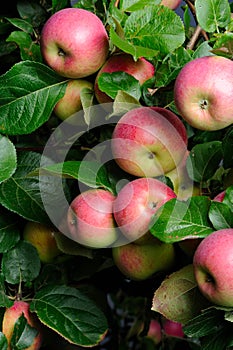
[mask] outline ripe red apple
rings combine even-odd
[[[133,175],[139,177],[155,177],[167,173],[176,167],[183,158],[187,150],[187,136],[184,132],[184,127],[180,119],[174,113],[172,119],[166,116],[164,110],[162,112],[152,108],[143,106],[141,107],[133,108],[122,116],[117,123],[113,131],[111,143],[113,157],[120,168]]]
[[[83,245],[92,247],[93,248],[103,248],[112,244],[117,238],[117,232],[115,225],[113,214],[113,203],[115,199],[115,196],[107,190],[97,188],[99,189],[92,189],[84,191],[74,198],[69,207],[67,217],[67,222],[70,234],[70,238]]]
[[[53,261],[55,257],[56,257],[61,253],[57,245],[55,237],[55,233],[53,228],[44,224],[36,222],[28,221],[24,227],[23,234],[23,239],[31,243],[37,250],[40,260],[44,263],[48,263]]]
[[[163,5],[173,10],[177,9],[181,4],[182,0],[162,0],[160,4],[161,5]]]
[[[162,328],[165,335],[174,337],[178,337],[183,338],[184,336],[183,327],[181,323],[180,322],[176,322],[172,320],[166,319],[168,318],[163,318],[162,321]]]
[[[224,190],[220,192],[213,198],[213,201],[222,202],[225,196],[226,192],[226,190]]]
[[[202,294],[211,302],[218,305],[230,307],[233,307],[233,281],[232,277],[233,273],[233,261],[232,257],[233,247],[233,228],[221,229],[210,234],[201,241],[195,252],[193,260],[194,274],[199,288]]]
[[[113,204],[113,209],[114,217],[119,229],[123,232],[124,236],[130,241],[136,241],[145,235],[149,230],[153,216],[156,212],[164,203],[173,198],[177,197],[171,188],[162,182],[154,178],[138,178],[127,183],[118,193],[116,199]]]
[[[30,307],[29,303],[25,302],[26,301],[18,300],[20,301],[15,301],[13,305],[5,310],[2,323],[2,331],[5,336],[6,336],[8,343],[8,350],[11,350],[10,343],[13,333],[15,324],[19,317],[23,314],[27,321],[30,326],[37,329],[38,333],[35,338],[32,345],[30,346],[26,349],[24,350],[38,350],[41,348],[42,342],[42,333],[39,325],[39,321],[38,320],[34,314],[30,312],[29,307]]]
[[[54,108],[54,112],[57,117],[62,120],[66,119],[75,113],[79,112],[83,108],[80,95],[82,90],[82,89],[87,88],[92,90],[93,88],[93,83],[87,80],[83,79],[73,79],[68,82],[64,96],[58,101]]]
[[[196,58],[186,64],[181,70],[176,79],[174,87],[174,101],[178,111],[183,118],[192,126],[195,128],[203,130],[218,130],[226,127],[233,123],[233,106],[231,102],[233,94],[233,61],[222,56],[206,56],[204,57]]]
[[[175,250],[173,245],[171,244],[161,242],[157,239],[155,239],[149,244],[143,244],[129,243],[121,246],[113,247],[112,250],[113,260],[117,268],[121,271],[123,275],[130,279],[135,280],[145,280],[149,278],[154,274],[158,272],[163,272],[168,271],[175,266]]]
[[[60,75],[69,78],[79,78],[86,77],[93,74],[99,70],[106,60],[109,52],[109,41],[108,34],[101,20],[93,13],[84,9],[76,8],[65,8],[53,14],[44,25],[42,29],[40,42],[42,55],[47,65],[49,66]]]
[[[131,55],[126,53],[122,53],[118,54],[115,54],[109,57],[99,71],[96,77],[94,85],[94,90],[96,98],[99,103],[105,103],[113,101],[108,95],[100,90],[98,84],[98,80],[99,76],[103,73],[110,73],[120,71],[125,72],[131,75],[138,80],[141,85],[147,80],[153,77],[155,72],[155,69],[152,63],[142,57],[135,61]]]
[[[156,319],[151,319],[148,330],[146,337],[152,340],[155,345],[156,343],[156,345],[160,343],[162,339],[162,330],[160,322]]]

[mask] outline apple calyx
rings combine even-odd
[[[208,109],[209,104],[207,100],[205,99],[204,99],[200,101],[200,108],[204,110]]]

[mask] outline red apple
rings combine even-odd
[[[87,88],[91,90],[93,89],[93,83],[87,80],[83,79],[73,79],[68,82],[66,89],[65,94],[57,103],[54,108],[54,112],[57,117],[62,120],[66,119],[75,113],[79,112],[83,108],[80,95],[82,90],[82,89]]]
[[[224,190],[220,192],[213,198],[213,201],[219,202],[223,202],[224,196],[225,198],[226,190]]]
[[[113,214],[113,204],[115,197],[113,194],[106,190],[98,188],[99,189],[92,189],[84,191],[73,199],[68,210],[67,218],[67,222],[70,234],[70,238],[83,245],[92,247],[93,248],[103,248],[111,245],[117,238],[117,232],[115,225]]]
[[[119,166],[125,171],[137,177],[155,177],[167,173],[176,167],[183,158],[187,150],[187,136],[184,132],[184,127],[180,119],[173,113],[173,118],[169,118],[165,113],[164,108],[162,111],[147,107],[141,107],[133,108],[122,116],[117,123],[113,131],[111,143],[113,157]]]
[[[120,71],[125,72],[131,75],[140,82],[141,85],[147,80],[153,77],[155,72],[154,66],[148,61],[144,58],[139,58],[136,62],[130,54],[121,53],[119,54],[115,54],[109,57],[99,71],[96,77],[94,85],[94,89],[96,98],[99,103],[105,103],[113,101],[109,96],[100,90],[98,84],[98,80],[99,76],[103,73],[110,73]]]
[[[160,4],[161,5],[163,5],[173,10],[177,9],[181,4],[182,0],[162,0]]]
[[[162,339],[162,331],[160,322],[156,319],[151,319],[149,326],[149,328],[147,333],[146,338],[148,338],[152,340],[155,345],[156,343],[156,345],[160,343]]]
[[[130,241],[135,241],[144,236],[149,230],[153,216],[156,212],[164,203],[173,198],[177,198],[172,189],[162,182],[153,178],[139,178],[127,183],[118,193],[116,199],[113,204],[113,209],[114,217],[119,229],[123,232],[124,236]]]
[[[185,121],[195,128],[203,130],[218,130],[227,127],[233,123],[233,106],[231,102],[233,94],[233,61],[222,56],[207,56],[194,59],[186,64],[181,70],[176,79],[174,87],[174,101],[178,111]]]
[[[11,350],[10,343],[13,333],[15,324],[19,317],[23,314],[27,321],[30,326],[37,329],[38,333],[35,338],[32,345],[30,346],[26,349],[24,350],[38,350],[41,348],[42,342],[42,335],[41,330],[39,324],[39,322],[34,314],[29,311],[30,304],[26,302],[21,300],[19,301],[15,301],[13,305],[5,310],[2,323],[2,332],[6,337],[9,345],[7,350]]]
[[[171,244],[161,242],[157,239],[155,239],[149,244],[142,244],[130,243],[112,248],[113,260],[116,266],[121,272],[124,276],[130,279],[138,281],[141,280],[145,280],[149,278],[153,275],[158,272],[163,272],[171,270],[175,265],[175,250],[173,245]]]
[[[165,335],[174,337],[178,337],[183,338],[184,336],[183,327],[181,323],[180,322],[176,322],[172,320],[166,319],[168,318],[163,318],[162,321],[162,328]]]
[[[232,280],[233,272],[233,228],[228,228],[216,231],[210,234],[201,241],[195,252],[193,260],[194,274],[199,288],[202,294],[211,302],[220,306],[233,307],[233,278]]]
[[[93,13],[84,9],[76,8],[64,8],[51,16],[44,25],[42,29],[40,42],[42,55],[47,65],[49,66],[60,75],[69,78],[79,78],[86,77],[93,74],[99,70],[106,60],[109,52],[109,40],[107,32],[101,20]]]

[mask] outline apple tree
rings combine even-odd
[[[226,0],[187,0],[183,1],[139,0],[70,0],[19,0],[4,7],[0,23],[0,253],[0,308],[1,322],[0,341],[1,349],[81,349],[89,347],[100,350],[111,349],[132,350],[169,349],[209,349],[224,350],[233,347],[233,305],[215,304],[201,292],[194,271],[193,260],[200,243],[216,231],[233,228],[233,105],[233,2]],[[148,185],[146,171],[157,156],[160,160],[159,173],[148,175],[161,185],[149,190],[154,193],[147,204],[145,186],[125,195],[128,211],[123,208],[121,217],[122,202],[115,202],[120,209],[116,215],[112,203],[124,187],[142,177]],[[118,122],[128,113],[134,116],[141,110],[145,113],[140,122],[134,120],[125,126],[113,140]],[[229,274],[222,272],[222,282],[232,301],[233,293],[227,283],[233,279],[233,267]],[[77,196],[89,193],[92,197],[85,206],[78,203]],[[158,205],[157,193],[162,187],[170,194]],[[64,13],[48,32],[42,29],[58,14]],[[152,130],[152,124],[145,125],[148,112],[155,118],[155,135]],[[112,57],[115,65],[101,72],[101,68]],[[131,227],[129,243],[121,227]],[[143,217],[147,217],[143,232],[138,233]],[[79,20],[69,18],[74,11],[80,13]],[[107,98],[107,103],[100,102],[99,91]],[[121,139],[121,153],[113,152]],[[131,169],[136,163],[141,171],[134,173]],[[214,276],[206,276],[208,283],[214,283]],[[78,76],[69,75],[76,69],[81,69]],[[57,114],[58,101],[65,101]],[[106,205],[105,196],[111,197],[111,203]],[[224,257],[223,245],[219,245],[219,249]],[[98,193],[105,193],[102,197],[94,197]],[[120,64],[119,57],[127,57]],[[70,85],[70,96],[65,95]],[[164,170],[171,160],[173,165]],[[79,238],[80,233],[84,235],[82,242]],[[127,166],[121,167],[122,159]],[[139,166],[135,154],[140,158]],[[141,216],[135,220],[136,212]],[[136,279],[134,271],[141,277]],[[169,323],[170,331],[164,326]]]

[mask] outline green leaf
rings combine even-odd
[[[225,197],[224,195],[223,203],[227,205],[233,213],[233,185],[230,185],[232,186],[227,187],[225,191]]]
[[[7,339],[3,333],[1,331],[0,334],[0,346],[1,350],[7,350],[8,348],[8,343]]]
[[[161,0],[123,0],[121,4],[121,10],[129,12],[134,11],[140,10],[144,10],[146,6],[157,5],[159,5],[161,2]]]
[[[38,330],[37,330],[29,325],[26,318],[25,317],[23,313],[17,320],[15,323],[13,332],[11,340],[11,345],[12,349],[16,349],[20,350],[27,349],[33,344],[34,340],[38,333]]]
[[[11,18],[7,17],[6,20],[10,22],[12,25],[25,32],[29,34],[33,34],[33,32],[34,30],[32,25],[28,22],[22,19],[16,18]]]
[[[98,344],[102,340],[106,333],[108,328],[106,317],[91,299],[77,289],[65,286],[48,286],[43,288],[38,292],[35,295],[30,306],[31,311],[36,313],[41,322],[59,334],[70,342],[77,345],[90,347]]]
[[[172,243],[180,241],[189,238],[203,238],[214,231],[209,221],[208,214],[211,201],[207,197],[201,196],[194,196],[185,201],[180,201],[176,199],[171,199],[158,209],[153,219],[154,223],[150,230],[152,234],[163,242]]]
[[[5,280],[9,283],[13,284],[17,284],[21,282],[30,282],[34,280],[39,274],[41,265],[38,253],[36,249],[33,245],[28,242],[24,241],[20,241],[14,248],[3,254],[1,265],[3,274],[4,274]]]
[[[17,160],[15,147],[14,145],[7,137],[0,135],[0,183],[12,176],[16,169],[17,164]]]
[[[176,322],[184,324],[197,315],[201,311],[203,307],[207,307],[208,304],[206,299],[202,296],[198,289],[193,272],[193,268],[192,263],[183,267],[179,270],[174,272],[164,279],[160,286],[156,290],[153,297],[152,308],[153,311],[158,312],[167,318]]]
[[[98,85],[101,91],[105,92],[108,95],[113,99],[115,99],[117,95],[118,91],[123,91],[127,93],[136,99],[139,100],[141,96],[140,84],[138,80],[136,79],[131,75],[125,72],[115,72],[111,73],[103,73],[99,76],[98,81]]]
[[[209,217],[212,224],[215,229],[218,230],[233,227],[233,214],[231,209],[227,204],[219,202],[212,201],[210,206],[209,213]]]
[[[226,133],[223,138],[222,142],[223,156],[223,165],[225,169],[233,167],[233,153],[230,151],[233,147],[233,128],[230,128]]]
[[[38,128],[49,119],[55,105],[58,101],[64,95],[67,82],[62,78],[57,75],[54,71],[45,65],[37,62],[24,61],[15,64],[10,70],[0,77],[0,87],[1,91],[0,104],[0,132],[11,135],[24,134],[30,133]]]
[[[206,142],[202,144],[198,144],[193,147],[190,152],[186,164],[188,173],[190,178],[197,182],[203,182],[209,180],[215,173],[219,166],[220,162],[222,158],[222,141],[209,141],[211,142]]]
[[[17,216],[10,212],[4,209],[3,211],[1,208],[0,221],[0,253],[5,253],[16,245],[20,239],[20,235],[19,220],[18,216]]]
[[[84,113],[84,119],[87,125],[89,126],[91,123],[92,119],[96,118],[93,110],[94,109],[90,107],[93,106],[94,94],[92,89],[88,88],[83,88],[80,93],[80,97],[82,106]]]
[[[13,31],[6,40],[6,42],[14,42],[19,46],[20,50],[21,59],[24,60],[30,60],[35,61],[42,62],[42,58],[41,54],[40,47],[39,45],[33,42],[31,37],[28,33],[20,31]]]
[[[159,55],[163,57],[173,51],[184,43],[185,35],[184,27],[180,17],[172,10],[166,7],[158,5],[151,6],[147,6],[143,11],[139,10],[132,13],[125,22],[124,30],[125,38],[130,44],[159,52]]]
[[[43,191],[43,197],[47,196],[50,200],[52,206],[52,201],[55,203],[60,203],[60,198],[57,189],[57,182],[49,176],[44,176],[39,178],[39,176],[28,176],[32,171],[40,167],[41,154],[34,152],[20,152],[18,156],[18,166],[13,176],[1,184],[0,185],[0,203],[7,209],[16,213],[27,220],[46,223],[49,222],[48,216],[45,210],[41,197],[41,191]]]
[[[12,306],[13,305],[13,301],[9,299],[9,298],[6,293],[5,284],[5,279],[3,273],[0,273],[0,307],[2,307],[7,308]],[[0,348],[2,349],[1,346]],[[1,341],[0,343],[1,345]]]
[[[221,28],[227,26],[231,19],[231,14],[229,2],[228,0],[196,0],[195,3],[196,14],[199,25],[206,31],[212,33],[219,30],[218,28],[221,27]]]

